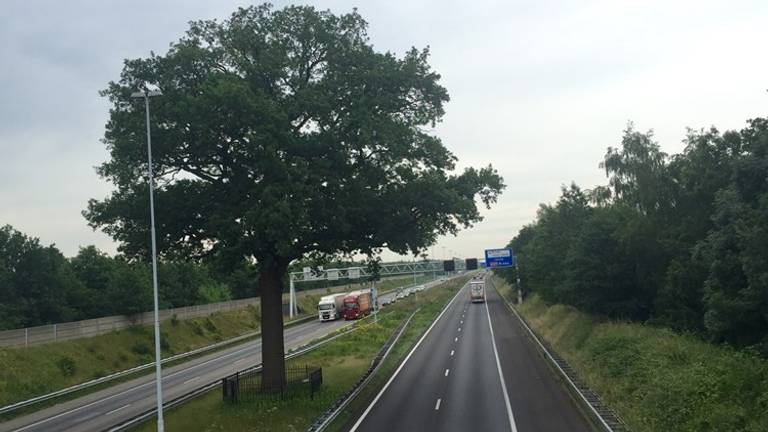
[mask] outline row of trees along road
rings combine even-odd
[[[641,133],[630,127],[625,131],[620,148],[609,148],[601,165],[608,177],[608,184],[584,191],[574,184],[562,190],[562,195],[554,205],[541,205],[535,222],[524,227],[510,243],[518,256],[523,284],[547,301],[573,305],[585,311],[620,319],[641,320],[699,334],[713,341],[744,347],[749,345],[768,356],[768,118],[751,119],[743,130],[720,133],[717,129],[689,131],[683,153],[670,156],[662,152],[650,133]],[[513,282],[515,271],[504,271],[504,275]]]
[[[442,118],[449,95],[428,63],[428,50],[411,49],[402,57],[374,51],[366,33],[367,24],[357,12],[340,15],[295,5],[278,10],[264,4],[235,11],[228,20],[192,22],[187,33],[164,54],[126,61],[119,81],[110,83],[103,93],[112,104],[104,138],[111,156],[97,171],[117,188],[104,200],[92,200],[84,214],[93,227],[102,229],[120,243],[120,251],[130,257],[147,257],[149,239],[143,105],[129,95],[146,84],[159,87],[164,96],[152,100],[153,162],[157,185],[158,244],[162,257],[212,257],[228,262],[247,260],[258,264],[262,314],[264,382],[279,385],[285,382],[281,294],[288,264],[303,257],[348,254],[377,255],[384,247],[399,253],[418,253],[434,243],[438,235],[452,233],[481,219],[475,199],[489,206],[503,189],[502,180],[491,166],[454,173],[456,159],[436,137],[424,131]]]
[[[67,259],[54,245],[42,246],[38,239],[30,237],[8,226],[0,227],[0,330],[19,328],[115,315],[130,315],[152,309],[151,269],[147,263],[137,260],[129,260],[122,256],[110,257],[92,246],[81,248],[76,256]],[[236,269],[229,268],[220,270],[212,263],[181,261],[162,261],[159,266],[160,300],[161,309],[201,304],[253,296],[255,267],[243,265]]]

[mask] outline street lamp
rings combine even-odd
[[[151,135],[150,130],[150,110],[149,101],[150,97],[162,96],[161,90],[146,90],[130,94],[132,98],[143,98],[145,103],[146,121],[146,129],[148,156],[148,173],[150,209],[151,235],[152,259],[153,292],[154,298],[154,325],[156,380],[157,408],[157,428],[158,432],[164,432],[161,361],[160,340],[159,311],[157,270],[157,258],[154,210],[154,201],[153,197],[154,183],[152,167]]]

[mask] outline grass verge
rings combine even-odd
[[[0,407],[31,398],[154,361],[154,340],[152,326],[134,326],[129,328],[102,335],[24,348],[0,348]],[[260,324],[260,311],[258,306],[249,306],[240,310],[214,313],[206,317],[182,320],[171,319],[161,323],[162,351],[163,358],[189,351],[259,330]],[[317,302],[324,292],[318,291],[310,293],[298,293],[297,300],[300,308],[308,312],[303,316],[315,314]],[[149,369],[130,375],[119,380],[88,388],[75,394],[55,399],[56,403],[86,394],[153,372]],[[395,278],[380,282],[380,290],[386,291],[413,284],[413,279],[409,277]],[[0,416],[1,421],[32,411],[52,403],[38,405],[26,410]],[[417,282],[431,280],[431,276],[417,277]]]
[[[633,431],[768,431],[768,362],[754,354],[708,343],[689,335],[676,333],[670,330],[637,323],[612,322],[599,319],[565,305],[548,305],[534,295],[517,308],[540,337],[544,338],[579,374],[583,380],[619,413]],[[507,284],[497,282],[497,286],[509,299],[512,291]]]
[[[383,367],[391,374],[393,366],[397,364],[460,286],[460,282],[452,281],[403,300],[387,308],[376,324],[369,319],[356,331],[336,339],[311,352],[293,359],[289,363],[322,367],[324,383],[320,392],[311,399],[307,396],[265,404],[242,403],[235,405],[223,403],[220,391],[212,391],[165,414],[166,429],[171,430],[200,431],[295,431],[304,430],[341,395],[348,390],[368,368],[376,354],[400,322],[418,307],[422,308],[414,317]],[[157,425],[150,421],[139,427],[138,431],[153,431]],[[398,357],[394,362],[392,356]]]

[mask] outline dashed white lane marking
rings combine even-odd
[[[458,340],[457,336],[455,339],[455,342],[459,341]]]
[[[461,332],[461,327],[459,327],[458,330],[458,332]]]
[[[439,410],[441,402],[441,398],[438,398],[436,402],[435,409],[435,410]]]
[[[130,406],[132,404],[127,404],[121,407],[110,411],[105,414],[105,415],[109,415],[117,412]]]
[[[453,356],[454,354],[454,350],[452,350],[450,355]]]
[[[400,372],[407,363],[410,358],[430,332],[435,325],[439,322],[442,317],[448,310],[454,302],[463,291],[466,285],[456,293],[456,294],[445,307],[411,350],[400,365],[386,383],[350,430],[350,432],[356,432],[366,417]]]
[[[446,369],[445,374],[446,378],[449,374],[449,371],[451,370],[447,369]]]

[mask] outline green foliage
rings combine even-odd
[[[634,323],[606,322],[563,305],[549,306],[534,295],[519,309],[539,335],[544,337],[578,372],[591,388],[598,392],[624,419],[633,431],[688,431],[692,432],[724,430],[733,431],[764,431],[768,426],[768,361],[749,351],[737,351],[731,348],[714,346],[689,335],[677,334],[666,329]]]
[[[225,284],[211,281],[199,286],[197,294],[198,301],[202,304],[206,304],[226,301],[230,300],[232,296],[228,286]]]
[[[75,362],[70,356],[65,356],[60,358],[56,361],[56,365],[59,370],[63,376],[68,377],[74,375],[76,372],[76,366]]]
[[[147,356],[151,355],[153,351],[148,342],[143,340],[140,340],[135,342],[131,348],[131,351],[135,354],[141,356]]]
[[[9,226],[0,228],[0,329],[18,328],[114,315],[130,315],[152,310],[152,283],[150,266],[141,261],[130,261],[121,256],[111,257],[92,246],[82,247],[76,256],[68,260],[54,246],[42,247],[37,239],[28,237]],[[162,308],[178,307],[230,300],[234,297],[228,283],[219,280],[229,281],[237,286],[241,294],[252,297],[255,293],[253,282],[247,283],[244,279],[255,278],[253,266],[238,265],[233,273],[219,274],[214,263],[208,264],[185,261],[167,261],[159,263],[159,294]]]
[[[618,318],[647,321],[698,333],[718,342],[725,342],[741,347],[749,346],[768,356],[768,176],[768,119],[754,119],[740,132],[690,131],[682,154],[669,156],[661,152],[651,133],[639,133],[630,126],[625,132],[621,147],[609,149],[601,165],[608,176],[608,184],[583,193],[576,185],[564,189],[556,205],[541,205],[536,222],[525,227],[510,243],[518,256],[524,288],[538,293],[546,302],[570,304],[588,312]],[[507,270],[498,273],[511,283],[518,276],[514,271]]]
[[[120,249],[130,256],[147,256],[146,183],[142,180],[146,162],[134,142],[144,134],[144,107],[129,96],[146,82],[161,87],[164,96],[153,101],[155,156],[159,205],[160,248],[165,255],[233,253],[262,260],[291,261],[309,253],[373,253],[385,245],[396,252],[417,251],[433,243],[437,235],[451,233],[480,219],[474,198],[488,205],[495,201],[504,184],[491,167],[452,174],[456,159],[437,138],[421,128],[440,120],[448,95],[427,62],[429,50],[410,50],[401,58],[375,52],[368,40],[365,21],[355,12],[339,16],[304,6],[274,10],[267,4],[237,10],[228,20],[193,22],[186,36],[172,44],[167,54],[126,61],[120,81],[111,83],[103,93],[113,104],[105,137],[112,158],[98,169],[101,174],[118,188],[106,201],[91,201],[85,214],[93,227],[101,228],[121,242]],[[173,179],[184,172],[185,180]]]
[[[102,92],[112,105],[104,139],[111,158],[100,166],[99,174],[117,188],[106,200],[91,200],[84,214],[92,227],[102,229],[120,243],[119,249],[130,258],[148,258],[146,159],[135,142],[145,135],[145,106],[130,95],[147,84],[161,88],[163,96],[153,100],[153,160],[158,202],[158,246],[163,257],[204,257],[228,266],[245,260],[258,262],[264,333],[272,335],[264,347],[264,374],[276,379],[283,366],[279,301],[289,263],[308,256],[375,255],[385,247],[397,253],[417,253],[434,244],[439,235],[454,234],[482,219],[477,203],[490,207],[505,186],[493,166],[456,172],[457,159],[428,128],[442,119],[448,94],[428,62],[429,50],[412,48],[401,56],[376,52],[367,35],[367,24],[356,10],[339,16],[307,6],[289,6],[278,10],[267,4],[238,9],[228,19],[192,22],[185,36],[170,45],[168,53],[125,61],[120,78]]]
[[[75,276],[66,259],[54,246],[43,247],[38,240],[26,236],[7,225],[0,228],[0,329],[13,328],[79,319],[82,315],[79,309],[87,307],[89,299],[83,285]]]

